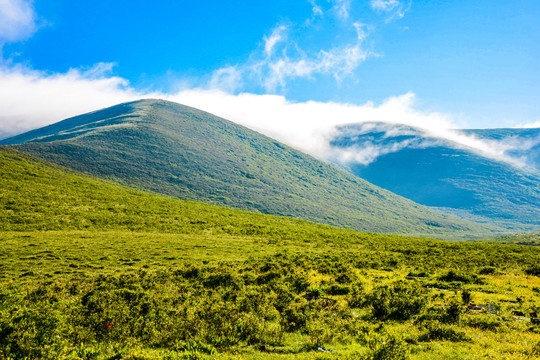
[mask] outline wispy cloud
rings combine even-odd
[[[344,31],[339,34],[339,38],[346,38],[346,41],[333,42],[329,48],[314,48],[303,44],[301,39],[307,32],[316,35],[317,31],[325,31],[318,27],[305,23],[301,26],[293,24],[285,25],[278,25],[263,37],[263,46],[252,53],[248,60],[242,63],[228,65],[213,72],[210,83],[205,86],[209,88],[216,88],[224,90],[240,90],[249,87],[261,87],[264,91],[273,93],[285,90],[289,82],[298,79],[314,79],[319,76],[331,76],[337,81],[341,81],[345,78],[353,75],[355,70],[369,57],[375,54],[363,44],[370,31],[367,25],[356,22],[349,21],[343,24]]]
[[[210,80],[207,86],[212,89],[216,89],[216,88],[233,93],[242,88],[244,84],[243,74],[243,70],[239,69],[235,66],[228,66],[219,69],[213,72]]]
[[[3,43],[17,41],[25,39],[34,33],[37,29],[36,22],[36,15],[33,6],[32,1],[24,0],[0,0],[0,48]]]
[[[308,0],[312,7],[312,13],[313,17],[322,17],[324,14],[322,7],[318,5],[316,1],[314,0]]]
[[[371,0],[370,4],[372,9],[380,13],[384,13],[388,14],[386,21],[390,21],[397,18],[403,18],[407,12],[410,8],[412,3],[411,0]]]
[[[334,9],[340,18],[344,19],[348,19],[349,17],[350,10],[351,6],[351,0],[333,0],[334,5]]]
[[[267,57],[268,56],[272,56],[274,48],[278,43],[284,40],[284,34],[287,28],[285,25],[280,25],[272,31],[272,32],[269,36],[265,36],[264,39],[264,51]]]
[[[371,3],[371,7],[376,10],[388,12],[391,11],[400,6],[400,1],[398,0],[372,0]]]

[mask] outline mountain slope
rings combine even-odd
[[[333,146],[338,149],[358,152],[362,149],[369,149],[376,154],[374,161],[351,161],[341,164],[348,168],[350,172],[384,188],[424,205],[441,208],[447,211],[476,221],[493,222],[500,226],[513,230],[540,230],[540,173],[532,168],[520,168],[507,163],[487,158],[455,143],[430,136],[421,130],[405,126],[375,123],[340,128],[340,133],[333,141]]]
[[[351,235],[352,231],[339,230],[328,226],[311,223],[304,221],[255,213],[196,202],[176,199],[137,190],[111,182],[83,175],[30,156],[7,147],[0,146],[0,231],[37,231],[66,230],[113,231],[138,231],[183,234],[195,234],[272,237],[274,240],[305,237],[304,231],[314,237],[331,238]]]
[[[255,132],[202,111],[177,104],[158,100],[143,100],[124,104],[76,117],[2,141],[22,151],[77,170],[183,199],[196,200],[265,213],[305,219],[357,230],[448,237],[470,236],[475,233],[486,232],[486,228],[421,206],[375,186]]]

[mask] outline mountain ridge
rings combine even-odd
[[[76,170],[182,199],[193,200],[271,214],[298,218],[363,231],[430,236],[470,236],[475,233],[491,233],[494,229],[458,219],[421,206],[368,183],[347,173],[249,129],[197,109],[161,100],[140,100],[85,114],[39,129],[4,140],[0,144],[9,144],[17,149]]]

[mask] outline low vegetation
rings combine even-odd
[[[160,197],[71,173],[37,161],[10,150],[2,151],[0,211],[0,359],[318,359],[535,359],[540,350],[540,326],[531,321],[531,313],[540,313],[540,278],[535,271],[540,258],[540,247],[479,242],[446,242],[437,240],[359,233],[312,223]]]

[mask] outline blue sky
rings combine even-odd
[[[0,132],[8,133],[32,127],[97,107],[108,106],[110,102],[150,95],[178,100],[191,99],[191,103],[243,123],[249,122],[233,111],[209,105],[210,97],[193,100],[185,91],[221,91],[223,103],[242,94],[277,95],[289,104],[318,103],[383,108],[395,99],[400,99],[397,111],[373,114],[371,120],[387,117],[407,117],[412,112],[429,122],[432,115],[452,126],[478,128],[540,124],[540,0],[497,1],[361,0],[187,1],[183,0],[139,1],[0,0],[0,44],[1,48],[0,105],[4,110]],[[54,98],[74,98],[69,103],[55,102]],[[264,128],[264,124],[255,122],[254,128]]]

